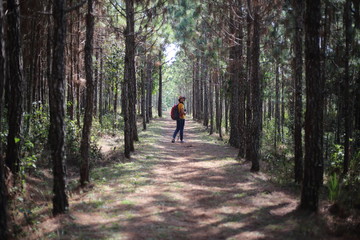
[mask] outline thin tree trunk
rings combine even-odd
[[[160,63],[159,68],[159,88],[158,105],[158,115],[161,119],[162,115],[162,82],[163,84],[162,77],[163,77],[162,74],[162,48],[159,53],[159,59]]]
[[[319,34],[321,13],[320,9],[321,5],[320,0],[306,0],[305,29],[305,52],[306,74],[306,103],[305,126],[305,142],[304,175],[300,205],[300,209],[306,210],[314,212],[318,210],[319,202],[319,189],[322,183],[323,168],[322,145],[322,116],[323,98],[321,78],[320,63]]]
[[[281,134],[280,131],[280,87],[279,78],[280,72],[279,74],[280,69],[278,60],[274,60],[276,61],[275,68],[276,68],[275,71],[275,124],[274,143],[274,147],[276,150],[277,144],[277,143],[279,140]]]
[[[219,80],[218,92],[219,94],[219,124],[218,122],[219,136],[220,140],[223,140],[222,129],[223,110],[224,94],[221,90],[222,89],[224,80],[223,81],[224,76],[222,73]]]
[[[144,132],[147,128],[146,121],[146,81],[145,83],[146,79],[144,69],[145,68],[141,68],[141,73],[140,71],[141,77],[141,112],[142,118],[143,128]]]
[[[94,101],[93,105],[94,107],[93,112],[93,116],[95,116],[97,115],[98,107],[98,93],[99,75],[99,53],[100,52],[96,51],[95,56],[95,64],[94,81]]]
[[[99,122],[101,126],[102,124],[102,122],[103,110],[104,112],[103,107],[103,51],[104,50],[100,49],[100,71],[99,88]]]
[[[146,84],[147,90],[147,96],[146,100],[147,110],[146,119],[146,123],[149,123],[152,116],[152,78],[152,64],[150,55],[148,55],[146,67],[147,69],[147,74],[146,72],[147,78]]]
[[[70,59],[69,64],[70,62],[70,74],[69,78],[68,85],[67,108],[68,115],[71,120],[74,120],[74,103],[75,105],[74,96],[74,66],[75,62],[74,43],[74,36],[73,38],[74,32],[74,23],[73,18],[71,13],[70,12],[71,15],[69,28],[70,26]],[[70,6],[72,6],[73,1],[71,0],[69,3]]]
[[[64,149],[65,141],[65,91],[65,79],[64,75],[65,71],[64,60],[64,56],[66,33],[65,2],[64,0],[54,1],[53,9],[54,25],[54,37],[53,42],[54,46],[53,59],[52,76],[49,80],[50,119],[49,140],[51,151],[51,155],[53,162],[53,174],[54,178],[53,183],[54,184],[53,189],[54,194],[53,201],[53,214],[56,215],[66,212],[68,209],[68,198],[66,192],[66,176],[65,153]]]
[[[245,157],[246,137],[245,109],[246,99],[246,90],[245,92],[246,85],[244,76],[243,47],[244,34],[243,29],[243,22],[240,18],[239,21],[237,33],[237,38],[238,44],[236,54],[237,54],[236,59],[236,67],[237,69],[236,74],[238,79],[239,85],[238,93],[239,95],[238,100],[239,98],[239,112],[238,121],[239,143],[239,148],[238,157],[243,158]],[[243,14],[243,6],[242,1],[239,1],[237,8],[237,15],[241,17]]]
[[[0,142],[0,239],[8,240],[8,215],[7,211],[8,197],[6,191],[5,177],[5,173],[4,169],[5,163],[2,155],[3,151],[2,147],[4,146]],[[0,0],[0,121],[3,117],[3,92],[4,88],[5,70],[6,69],[5,64],[4,31],[3,27],[4,22],[3,5],[3,0]],[[0,124],[0,132],[2,132],[2,124]]]
[[[8,32],[7,37],[8,45],[7,45],[9,54],[7,58],[8,67],[9,71],[7,76],[10,87],[10,95],[8,111],[8,125],[9,125],[7,141],[6,164],[12,172],[17,175],[20,169],[20,150],[22,121],[23,109],[23,84],[21,52],[20,33],[20,17],[18,1],[16,0],[8,0],[7,3],[7,18]]]
[[[76,71],[76,78],[77,82],[76,91],[76,98],[77,102],[76,109],[76,114],[77,124],[80,129],[81,125],[80,127],[81,109],[81,103],[80,78],[80,50],[79,52],[80,46],[81,24],[81,16],[80,9],[78,9],[77,12],[78,19],[77,25],[77,29],[76,33],[77,37],[77,46],[75,49],[75,53],[76,59],[75,63]]]
[[[215,76],[213,76],[217,73],[213,73],[213,74],[209,76],[209,81],[210,79],[209,86],[209,102],[210,120],[210,132],[209,130],[210,135],[212,135],[214,131],[214,124],[213,101],[213,84]]]
[[[203,73],[202,71],[203,80],[204,98],[204,103],[203,125],[204,126],[207,128],[208,128],[209,122],[209,98],[208,87],[208,83],[207,83],[209,75],[208,72],[208,61],[207,61],[205,56],[204,55],[203,69]]]
[[[349,165],[351,157],[350,154],[350,140],[352,133],[351,134],[352,126],[352,113],[351,108],[352,105],[350,97],[350,63],[349,65],[350,60],[352,37],[352,29],[351,4],[351,0],[346,0],[344,7],[345,42],[345,47],[344,66],[345,64],[343,87],[344,111],[345,120],[344,122],[345,126],[344,139],[344,154],[343,171],[343,175],[346,175],[349,169]]]
[[[245,92],[246,100],[246,139],[245,158],[246,160],[251,161],[251,149],[252,145],[251,141],[252,135],[252,119],[251,98],[251,80],[250,82],[252,69],[251,63],[252,55],[252,41],[253,35],[252,31],[253,27],[253,21],[251,15],[251,11],[252,5],[250,0],[246,0],[248,1],[247,6],[248,6],[247,13],[247,34],[246,47],[247,51],[246,56],[247,54],[246,60],[247,58],[246,67],[247,72],[246,75],[246,94]]]
[[[86,184],[86,183],[90,182],[89,171],[89,166],[90,158],[89,160],[90,146],[90,142],[92,122],[93,116],[93,99],[94,93],[93,70],[92,62],[93,44],[94,25],[93,6],[93,0],[88,0],[88,10],[86,18],[86,31],[85,54],[85,63],[86,85],[86,102],[82,135],[81,143],[80,148],[81,157],[80,178],[80,183],[83,188]]]
[[[234,38],[231,44],[232,44],[229,54],[230,76],[231,81],[230,84],[231,89],[230,96],[230,135],[229,142],[231,146],[239,148],[240,146],[239,118],[239,85],[240,77],[239,72],[240,74],[239,68],[242,66],[239,66],[241,55],[242,50],[242,46],[237,42],[235,38]],[[239,26],[238,22],[240,22],[236,13],[230,12],[230,25],[229,27],[231,34],[238,37]],[[237,10],[239,8],[236,6]],[[235,12],[238,13],[238,11]]]

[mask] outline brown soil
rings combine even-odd
[[[247,239],[357,239],[353,236],[333,236],[327,229],[323,214],[313,215],[305,215],[295,212],[299,198],[298,193],[282,189],[269,181],[265,173],[250,173],[250,163],[236,161],[237,150],[224,144],[213,137],[208,137],[198,124],[192,121],[186,121],[185,132],[186,143],[170,143],[171,137],[174,127],[174,122],[167,119],[154,120],[150,130],[142,133],[142,140],[130,162],[113,165],[103,176],[97,176],[91,188],[72,196],[69,214],[45,220],[33,237],[37,239],[153,239]],[[106,154],[117,148],[104,146],[102,148]],[[127,169],[129,165],[138,167]]]

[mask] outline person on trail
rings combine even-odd
[[[185,118],[186,112],[184,104],[185,99],[187,99],[183,96],[180,96],[178,99],[179,103],[178,105],[179,119],[176,120],[177,124],[176,129],[174,132],[172,140],[172,143],[175,143],[175,138],[179,131],[180,133],[180,142],[183,143],[184,143],[183,138],[183,134],[185,123]]]

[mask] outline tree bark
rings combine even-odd
[[[320,0],[306,0],[305,21],[305,53],[306,75],[306,103],[305,126],[305,147],[304,170],[304,177],[302,187],[302,192],[301,196],[300,209],[314,212],[318,210],[319,200],[319,189],[322,183],[323,168],[322,145],[322,122],[323,92],[321,80],[320,61],[319,36],[321,14],[320,7],[321,5]]]
[[[251,103],[253,111],[252,124],[251,144],[250,153],[250,159],[252,163],[251,171],[256,172],[260,170],[260,141],[261,133],[262,125],[261,127],[262,111],[261,89],[260,84],[260,78],[259,74],[260,70],[260,17],[260,7],[259,3],[255,0],[254,15],[254,20],[253,35],[252,58],[252,82],[251,87],[252,91],[251,98]]]
[[[352,133],[351,134],[352,126],[352,105],[350,97],[350,62],[351,54],[352,32],[352,27],[351,4],[351,0],[346,0],[344,7],[344,19],[343,19],[345,27],[344,29],[345,33],[345,41],[344,70],[343,92],[344,110],[345,119],[344,120],[345,127],[344,138],[344,152],[343,171],[343,175],[347,174],[349,170],[349,165],[351,157],[350,154],[350,140]]]
[[[51,156],[53,163],[53,174],[54,178],[53,183],[54,184],[53,189],[54,194],[53,201],[53,214],[56,215],[66,212],[68,209],[68,198],[66,194],[66,178],[65,155],[64,147],[65,143],[65,79],[64,74],[65,70],[64,61],[64,56],[66,33],[65,2],[64,0],[54,1],[53,9],[54,27],[54,35],[53,42],[54,46],[53,57],[52,76],[49,80],[50,119],[49,140],[51,151]]]
[[[213,73],[213,74],[209,76],[209,102],[210,120],[210,129],[209,134],[212,135],[214,131],[214,122],[213,100],[213,84],[215,76],[216,73]]]
[[[91,131],[93,115],[93,98],[94,94],[93,71],[92,61],[93,45],[94,24],[93,7],[93,0],[88,0],[88,10],[86,18],[86,31],[85,54],[85,63],[86,85],[86,102],[82,135],[81,143],[80,148],[81,157],[80,178],[80,183],[83,188],[90,180],[89,175],[89,165],[90,159],[89,159]]]
[[[294,159],[295,163],[294,168],[294,177],[296,183],[301,183],[303,178],[303,161],[302,138],[302,84],[303,62],[303,51],[302,47],[303,41],[303,13],[304,5],[303,0],[293,0],[294,16],[295,20],[295,24],[294,43],[293,42],[295,58],[294,59],[294,97],[294,108],[295,112],[294,121]]]
[[[147,128],[146,117],[146,82],[145,82],[146,80],[144,68],[141,68],[141,73],[140,71],[141,77],[141,112],[142,118],[143,128],[144,132]]]
[[[204,98],[203,110],[204,108],[203,115],[203,127],[204,125],[207,129],[208,128],[209,122],[209,102],[208,83],[208,77],[210,77],[208,73],[208,62],[205,56],[202,58],[204,59],[203,63],[202,74],[202,81],[203,85],[204,95],[203,100]]]
[[[8,30],[7,39],[8,43],[7,46],[9,55],[7,55],[7,62],[9,71],[7,75],[8,81],[10,85],[10,91],[8,111],[8,124],[9,128],[8,132],[7,141],[6,164],[14,175],[18,175],[20,168],[20,153],[21,133],[23,109],[23,89],[22,62],[21,55],[22,57],[20,38],[20,18],[18,0],[8,0],[7,3],[8,10],[7,19]]]
[[[152,78],[152,62],[151,57],[149,54],[147,57],[147,62],[146,66],[147,70],[146,76],[147,74],[146,88],[147,86],[147,94],[146,103],[147,107],[146,122],[149,123],[152,118],[152,87],[153,83]]]
[[[132,128],[133,126],[133,120],[136,126],[136,121],[133,117],[136,112],[134,113],[131,111],[135,111],[135,96],[132,96],[134,91],[134,84],[136,84],[135,73],[135,67],[134,63],[135,57],[135,35],[134,4],[134,0],[126,0],[126,28],[124,32],[125,40],[125,45],[124,78],[124,91],[123,96],[128,96],[124,98],[124,111],[123,109],[124,117],[124,131],[125,147],[124,152],[126,158],[130,158],[130,152],[134,150],[134,137]]]
[[[104,109],[103,102],[104,101],[103,96],[103,62],[103,51],[104,50],[100,49],[100,71],[99,88],[99,122],[101,126],[102,124],[102,118]]]
[[[163,67],[162,60],[162,48],[159,53],[159,60],[160,64],[159,67],[159,88],[158,105],[158,115],[161,119],[162,115],[162,82],[163,84],[162,77],[163,77],[162,74],[162,65]]]
[[[5,178],[5,170],[4,172],[5,163],[2,155],[3,151],[2,147],[2,143],[0,143],[0,239],[4,239],[4,240],[8,239],[8,217],[7,208],[8,200],[6,191]],[[0,0],[0,121],[3,117],[3,94],[5,74],[5,64],[4,31],[3,27],[4,22],[3,5],[3,0]],[[0,123],[0,132],[2,132],[2,127]]]
[[[232,40],[229,54],[230,80],[230,86],[231,90],[230,95],[230,118],[229,116],[230,124],[230,135],[229,142],[231,146],[238,148],[240,147],[240,142],[239,119],[239,82],[240,78],[239,73],[240,73],[239,68],[241,67],[238,60],[243,56],[241,56],[242,46],[239,45],[235,36],[238,37],[238,33],[237,33],[239,26],[238,22],[241,22],[236,18],[239,16],[231,11],[230,16],[230,24],[229,28],[231,33],[234,37]],[[238,13],[238,11],[235,12]]]

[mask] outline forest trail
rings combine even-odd
[[[70,213],[42,223],[43,239],[129,239],[133,240],[152,239],[247,239],[337,239],[324,236],[324,231],[315,220],[295,217],[293,213],[298,203],[297,196],[286,193],[269,182],[265,174],[261,173],[256,174],[249,171],[250,165],[236,161],[237,150],[222,143],[202,130],[200,125],[190,120],[185,125],[185,143],[171,143],[171,136],[176,124],[168,119],[157,119],[150,124],[148,130],[140,133],[141,140],[130,162],[115,164],[93,168],[93,188],[72,197],[70,203]]]

